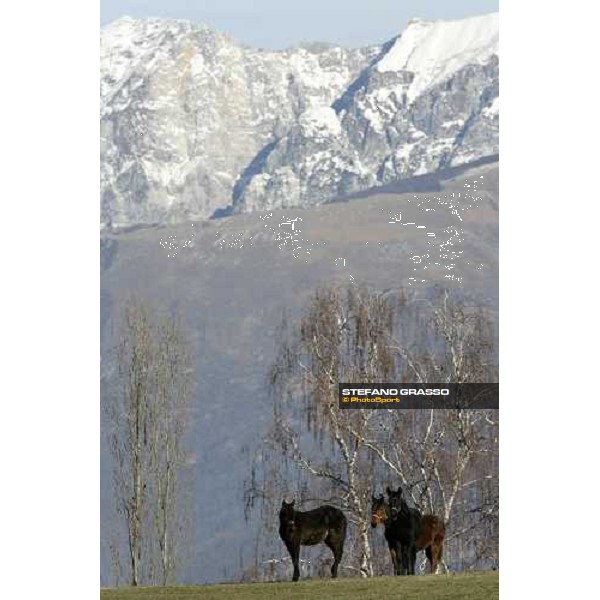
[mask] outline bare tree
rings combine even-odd
[[[413,411],[391,410],[383,412],[377,436],[362,442],[374,451],[380,461],[384,476],[401,481],[407,488],[415,505],[424,511],[440,515],[449,526],[447,556],[463,568],[468,562],[481,557],[482,552],[471,549],[472,558],[466,560],[463,539],[485,538],[484,528],[497,532],[498,508],[498,411],[449,408]],[[401,339],[402,332],[398,332],[390,348],[402,358],[401,380],[422,383],[481,383],[497,381],[497,359],[493,331],[489,317],[481,307],[469,307],[459,295],[443,289],[434,302],[428,315],[420,325],[420,336],[411,343]],[[497,554],[490,556],[491,562],[497,561]],[[399,318],[410,319],[410,312]]]
[[[184,510],[185,493],[182,476],[186,455],[184,443],[189,421],[188,415],[191,387],[190,357],[180,324],[174,316],[158,317],[142,301],[130,300],[123,311],[116,350],[116,375],[112,391],[103,398],[105,426],[112,463],[113,489],[117,513],[122,519],[126,533],[130,584],[134,586],[144,583],[165,585],[173,580],[181,549],[182,520],[190,519]]]
[[[389,350],[388,336],[392,326],[392,313],[386,301],[379,295],[354,287],[343,290],[332,288],[317,291],[298,327],[293,332],[283,332],[277,360],[271,371],[269,380],[274,397],[274,419],[267,443],[275,454],[283,454],[292,466],[309,478],[312,501],[328,501],[344,509],[356,535],[349,535],[350,554],[356,562],[344,565],[365,577],[373,574],[369,534],[369,514],[372,483],[371,472],[372,453],[361,441],[369,430],[374,411],[366,409],[343,411],[338,408],[338,381],[357,382],[369,380],[388,380],[394,372],[394,359]]]
[[[396,301],[379,293],[353,287],[343,290],[332,288],[318,291],[295,329],[282,324],[278,357],[269,377],[274,400],[273,424],[259,451],[260,460],[246,489],[250,505],[258,499],[274,515],[282,494],[292,492],[301,500],[328,501],[344,509],[352,526],[347,545],[352,559],[343,566],[367,577],[373,573],[374,561],[369,533],[369,503],[372,490],[384,482],[401,482],[418,508],[441,516],[448,524],[449,561],[463,568],[483,560],[487,566],[497,560],[497,496],[498,412],[448,409],[424,410],[338,409],[338,382],[358,383],[387,381],[457,383],[497,381],[497,360],[491,321],[484,310],[469,306],[463,297],[445,290],[431,303],[409,301],[405,292]],[[377,552],[377,560],[388,560],[385,552]]]

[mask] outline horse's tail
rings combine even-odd
[[[446,529],[446,525],[442,519],[441,518],[437,518],[437,535],[441,538],[442,542],[445,537]]]
[[[340,533],[342,541],[344,541],[346,537],[347,527],[347,519],[343,513],[341,513],[342,518],[341,523],[340,529]]]
[[[433,538],[435,542],[440,548],[440,558],[441,556],[441,551],[443,543],[445,538],[446,530],[446,525],[442,519],[435,517],[436,521],[435,522],[435,526],[433,530]]]
[[[324,507],[329,529],[337,531],[341,534],[342,539],[345,539],[347,527],[347,519],[343,512],[339,509],[330,505],[325,505]]]
[[[443,553],[443,546],[445,537],[446,529],[446,525],[443,520],[438,518],[437,521],[437,526],[436,530],[434,534],[434,543],[437,551],[436,568],[436,573],[442,561]]]

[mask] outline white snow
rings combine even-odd
[[[447,129],[457,127],[461,127],[464,125],[465,121],[464,119],[453,119],[455,120],[451,120],[447,121],[442,124],[442,128],[446,128]]]
[[[341,125],[337,115],[334,109],[330,107],[318,107],[309,109],[300,115],[299,122],[302,132],[305,137],[313,137],[317,138],[337,136],[341,133]]]
[[[383,72],[405,70],[415,73],[415,77],[407,92],[407,98],[411,101],[426,89],[445,80],[456,71],[470,64],[485,64],[493,54],[498,55],[498,13],[452,21],[429,21],[413,20],[397,40],[389,51],[376,65],[378,71]]]
[[[499,114],[499,97],[496,97],[490,106],[483,109],[482,113],[484,116],[491,117],[498,116]]]
[[[193,77],[197,77],[205,72],[206,68],[206,64],[202,54],[198,52],[193,55],[190,61],[190,75]]]
[[[384,131],[384,127],[381,116],[379,112],[374,110],[370,107],[366,107],[363,113],[364,116],[369,122],[374,131],[378,133],[382,133]]]

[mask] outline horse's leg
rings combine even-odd
[[[388,544],[389,548],[390,555],[392,563],[393,569],[394,574],[396,574],[396,557],[395,548],[391,545],[393,544]]]
[[[332,536],[330,532],[324,541],[325,544],[329,547],[333,554],[334,558],[333,564],[331,568],[331,572],[332,578],[337,578],[337,573],[338,567],[341,561],[343,553],[343,545],[344,541],[343,538],[339,539],[338,540],[338,536]]]
[[[411,547],[410,558],[410,570],[409,574],[414,575],[415,575],[415,569],[417,553],[417,549],[416,545],[412,545]]]
[[[391,542],[387,545],[389,545],[389,549],[392,561],[394,571],[394,575],[400,575],[399,560],[398,554],[396,548],[395,543]]]
[[[334,563],[332,566],[332,577],[335,578],[337,577],[337,571],[342,559],[343,553],[343,542],[339,542],[336,546],[334,553]]]
[[[300,544],[293,546],[291,551],[293,566],[293,576],[292,581],[298,581],[300,574],[299,566],[299,562]]]
[[[434,542],[435,547],[434,548],[435,551],[434,556],[434,560],[435,564],[432,564],[432,574],[437,574],[439,566],[441,562],[443,546],[443,544],[440,540],[439,542]]]
[[[409,548],[407,544],[402,544],[398,543],[397,547],[401,558],[401,568],[400,575],[409,575]]]
[[[433,547],[433,544],[431,545],[426,547],[425,552],[430,565],[430,570],[432,574],[434,571]]]
[[[333,578],[337,578],[337,572],[341,557],[336,550],[332,548],[332,550],[334,557],[334,561],[331,568],[331,577]]]

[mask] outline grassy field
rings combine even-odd
[[[366,580],[357,578],[327,579],[314,579],[297,582],[241,584],[227,584],[196,586],[183,586],[163,588],[152,587],[107,589],[101,590],[101,600],[261,600],[265,599],[298,600],[378,600],[384,598],[400,598],[404,600],[493,600],[499,598],[499,580],[498,571],[470,574],[409,577],[379,577]]]

